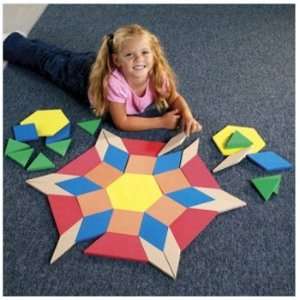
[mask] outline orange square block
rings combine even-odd
[[[159,200],[152,205],[146,212],[148,214],[167,225],[171,224],[174,220],[186,210],[186,208],[178,203],[174,201],[166,196],[162,196]]]
[[[154,176],[158,184],[163,192],[166,193],[172,192],[178,190],[192,186],[190,184],[182,172],[180,168],[175,170],[170,170],[172,171],[162,173]]]
[[[115,180],[122,175],[122,172],[121,172],[115,168],[108,164],[104,162],[102,162],[102,163],[98,165],[84,176],[87,177],[87,178],[100,185],[105,188]]]
[[[137,236],[139,233],[141,222],[143,217],[143,213],[139,212],[130,211],[122,210],[116,210],[116,208],[113,212],[109,226],[107,230],[109,232],[119,233],[124,234],[133,235]]]
[[[150,174],[152,174],[152,172],[154,168],[156,160],[156,157],[151,157],[139,155],[131,155],[127,164],[126,171],[128,173]]]
[[[105,190],[97,190],[97,191],[85,194],[77,197],[78,202],[80,206],[82,213],[85,216],[104,211],[108,209],[112,208],[112,206],[109,198]]]

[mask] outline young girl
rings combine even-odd
[[[61,49],[38,40],[31,40],[16,32],[9,35],[4,41],[4,59],[11,63],[18,64],[29,68],[44,76],[74,95],[87,101],[97,116],[103,116],[109,112],[115,125],[120,130],[134,131],[158,128],[174,129],[178,127],[180,120],[186,135],[201,130],[201,126],[193,117],[190,109],[186,101],[176,90],[175,75],[168,63],[159,41],[156,36],[141,26],[135,24],[119,28],[114,33],[104,36],[98,55],[92,52],[78,53]],[[159,111],[166,111],[162,116],[147,118],[139,116],[153,102]]]

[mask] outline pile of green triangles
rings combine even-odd
[[[29,161],[34,151],[34,150],[31,146],[27,144],[10,138],[8,141],[5,151],[5,156],[6,156],[16,162],[20,165],[25,168]],[[55,168],[55,166],[43,153],[39,153],[37,156],[30,164],[27,168],[28,171],[34,171],[50,169]]]

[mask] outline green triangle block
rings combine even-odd
[[[278,194],[281,181],[282,175],[272,175],[274,176],[269,176],[253,178],[251,181],[256,188],[264,199],[266,201],[268,201],[273,193]]]
[[[36,171],[50,169],[55,168],[55,167],[54,163],[47,158],[43,153],[39,153],[37,157],[34,160],[29,166],[27,169],[29,171]]]
[[[246,137],[238,131],[235,131],[231,136],[227,142],[225,148],[229,149],[234,148],[244,148],[248,147],[252,145],[252,142]]]
[[[101,117],[100,119],[96,119],[85,121],[79,122],[77,123],[78,125],[79,126],[90,134],[93,135],[97,130],[101,122]]]
[[[19,164],[23,167],[25,167],[31,156],[34,151],[34,149],[32,148],[28,149],[27,149],[15,152],[9,152],[7,155],[9,158],[13,160]]]
[[[30,149],[31,147],[31,146],[25,143],[15,140],[11,138],[10,137],[6,145],[5,156],[7,156],[9,152],[10,153],[23,150]]]
[[[71,143],[72,139],[68,139],[64,140],[48,144],[46,144],[47,147],[57,153],[63,156],[65,155]]]

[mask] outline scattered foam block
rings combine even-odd
[[[265,147],[266,143],[256,130],[255,128],[239,126],[229,125],[228,125],[222,129],[212,137],[213,140],[220,152],[225,156],[226,156],[230,155],[239,151],[244,148],[235,148],[229,149],[225,147],[226,144],[229,137],[236,131],[238,131],[246,137],[253,143],[251,153],[255,153],[259,151],[263,148]]]
[[[86,121],[79,122],[77,123],[79,127],[80,127],[90,134],[93,135],[94,135],[98,128],[101,122],[101,119],[95,119]]]
[[[214,168],[213,173],[220,171],[237,164],[243,160],[251,150],[252,146],[249,147],[241,150],[235,153],[230,155],[222,161],[219,165]]]
[[[292,168],[292,165],[285,159],[279,155],[274,152],[270,151],[263,151],[265,152],[261,152],[254,154],[248,155],[248,158],[255,163],[267,171],[279,171],[288,170]]]
[[[50,109],[48,110],[38,110],[33,113],[23,120],[22,120],[20,124],[23,125],[31,123],[35,124],[37,130],[38,136],[51,136],[55,135],[55,134],[69,123],[70,123],[68,119],[65,115],[61,109]]]
[[[55,168],[55,167],[54,163],[47,158],[43,153],[39,153],[37,157],[35,159],[29,166],[27,169],[29,171],[35,171],[51,169]]]
[[[16,162],[23,167],[25,167],[31,156],[34,151],[34,149],[30,148],[31,149],[27,149],[15,152],[11,152],[7,154],[8,157]]]
[[[47,144],[46,142],[46,146],[50,149],[62,156],[66,156],[65,155],[70,146],[72,141],[71,139],[67,139],[67,140],[58,141],[53,143]]]
[[[45,143],[48,144],[57,142],[62,140],[67,139],[70,137],[71,133],[71,124],[69,123],[54,135],[52,136],[47,137]]]
[[[251,146],[253,143],[245,136],[238,131],[235,131],[228,140],[228,141],[225,146],[225,148],[229,149],[236,148],[245,148]]]
[[[39,138],[34,124],[27,124],[25,125],[17,125],[13,127],[14,135],[16,140],[21,141],[29,141],[38,140],[38,138]]]
[[[278,194],[282,176],[280,175],[275,175],[273,176],[269,176],[253,178],[251,181],[260,194],[264,199],[266,201],[268,201],[273,193]]]
[[[5,156],[7,156],[9,152],[10,153],[17,152],[17,151],[26,150],[31,148],[31,146],[25,143],[20,142],[16,140],[9,138],[9,139],[6,146],[5,152]]]

